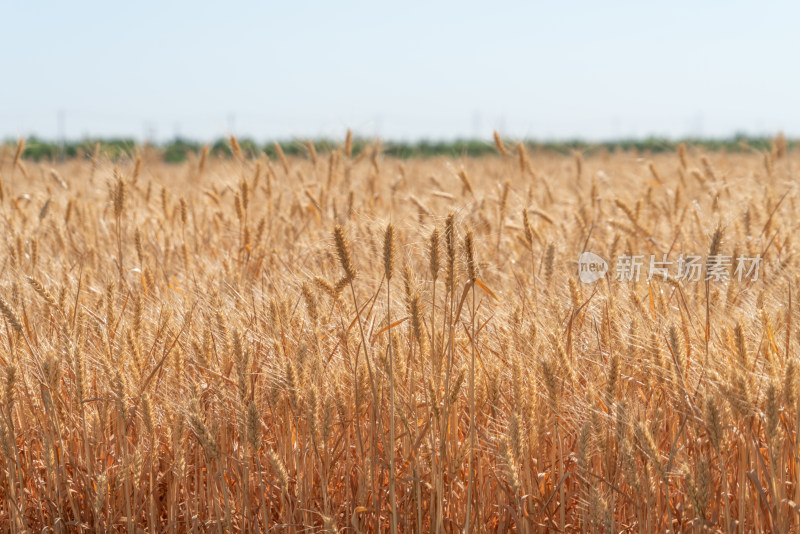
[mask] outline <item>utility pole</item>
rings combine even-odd
[[[57,112],[57,126],[58,146],[59,148],[58,153],[58,157],[59,161],[63,160],[65,156],[66,135],[65,132],[65,111],[62,109]]]
[[[483,130],[481,113],[476,109],[473,114],[472,119],[473,139],[477,139],[481,138],[483,134]]]
[[[143,127],[144,145],[151,145],[155,144],[157,135],[156,127],[154,123],[150,121],[146,121],[143,123]]]

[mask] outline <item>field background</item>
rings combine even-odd
[[[187,151],[183,162],[169,165],[153,146],[109,154],[93,147],[62,161],[29,157],[23,146],[5,146],[0,159],[0,209],[5,227],[0,281],[2,401],[0,405],[0,525],[6,530],[197,532],[316,531],[456,532],[469,523],[475,531],[793,532],[798,526],[800,479],[796,246],[798,156],[781,136],[760,146],[737,144],[737,152],[691,145],[661,152],[601,147],[572,153],[500,141],[486,155],[396,158],[375,141],[307,147],[295,154],[243,150],[234,138],[225,145],[230,156],[203,149]],[[623,284],[609,277],[589,286],[578,282],[576,258],[586,248],[610,260],[624,253],[764,256],[758,281],[717,283],[654,280]],[[393,246],[384,246],[390,222]]]

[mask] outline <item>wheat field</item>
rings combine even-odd
[[[171,166],[151,147],[112,161],[100,153],[50,164],[25,160],[24,146],[6,148],[0,157],[0,209],[4,226],[0,302],[0,486],[0,528],[12,532],[726,532],[797,532],[800,515],[800,435],[798,269],[795,262],[800,158],[779,136],[770,151],[706,152],[690,146],[662,154],[592,152],[565,155],[530,150],[496,136],[496,155],[476,158],[393,159],[382,155],[379,141],[355,155],[350,137],[335,151],[322,154],[309,145],[306,157],[246,156],[232,137],[233,158],[215,158],[204,152]],[[653,255],[673,261],[684,254],[733,257],[728,280],[665,278],[616,279],[613,263],[618,256]],[[579,280],[577,258],[587,249],[610,262],[608,274],[591,285]],[[759,278],[738,280],[733,275],[740,256],[761,257]]]

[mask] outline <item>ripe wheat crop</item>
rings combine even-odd
[[[379,142],[355,154],[350,134],[339,150],[297,156],[250,157],[231,139],[232,158],[217,158],[205,150],[181,165],[166,165],[152,148],[113,162],[102,154],[56,163],[26,161],[23,144],[0,155],[0,210],[4,227],[0,281],[0,528],[13,532],[578,532],[797,532],[800,515],[800,430],[798,274],[793,238],[797,230],[799,157],[778,137],[771,152],[713,153],[682,145],[676,154],[596,153],[563,155],[529,150],[495,136],[495,156],[396,160],[382,155]],[[641,255],[672,263],[689,254],[732,258],[712,280],[659,275],[628,280],[616,276],[615,258]],[[608,261],[609,271],[592,284],[579,279],[578,256],[588,250]],[[734,277],[742,257],[761,257],[758,279]]]

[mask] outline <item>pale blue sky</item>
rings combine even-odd
[[[66,137],[120,135],[166,139],[176,134],[204,141],[232,132],[260,140],[294,137],[341,136],[348,125],[358,133],[393,139],[488,137],[494,127],[509,137],[604,139],[637,136],[724,136],[737,132],[800,135],[800,31],[800,2],[494,2],[340,2],[190,2],[0,1],[0,138],[34,134],[55,139],[61,110]]]

